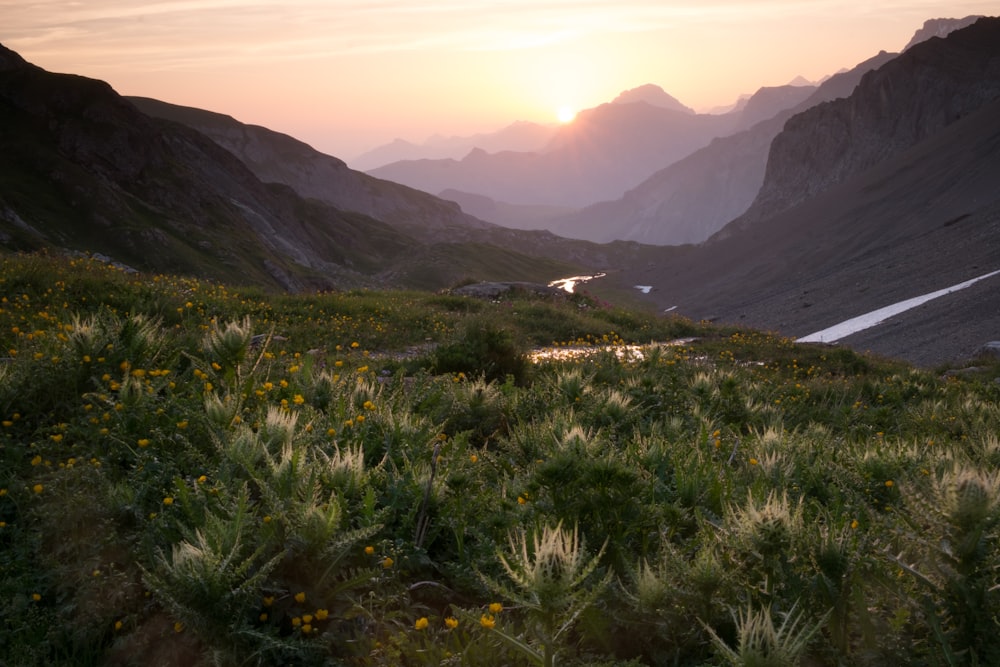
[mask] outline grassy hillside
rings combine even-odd
[[[723,330],[611,307],[582,297],[550,299],[515,294],[494,302],[425,293],[361,291],[290,296],[166,276],[139,276],[89,261],[9,256],[0,269],[0,644],[10,665],[770,665],[999,664],[997,527],[1000,520],[1000,369],[994,364],[946,379],[902,364],[743,330]],[[527,351],[553,343],[558,349],[595,345],[589,355],[530,363]]]

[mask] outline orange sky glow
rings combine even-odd
[[[219,112],[295,136],[322,151],[346,159],[398,137],[419,143],[432,134],[465,135],[496,130],[514,121],[556,122],[558,113],[597,106],[629,88],[653,82],[697,111],[728,104],[762,86],[786,84],[798,75],[814,81],[884,51],[899,51],[927,18],[996,15],[996,1],[887,0],[880,2],[844,0],[492,0],[163,0],[149,3],[130,0],[42,1],[0,0],[0,43],[45,69],[103,79],[123,94],[144,96]]]

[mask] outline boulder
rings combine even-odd
[[[989,357],[997,359],[1000,359],[1000,341],[989,341],[977,350],[976,355],[978,357]]]

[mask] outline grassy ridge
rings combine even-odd
[[[94,262],[16,256],[2,265],[0,433],[0,639],[10,664],[593,665],[998,664],[997,523],[1000,518],[1000,386],[995,365],[973,376],[949,380],[893,362],[742,330],[722,330],[599,305],[585,298],[547,300],[514,295],[497,303],[415,292],[350,292],[291,297],[176,278],[134,276]],[[599,342],[610,349],[567,361],[526,364],[528,347]],[[618,356],[625,344],[667,340],[693,336],[688,344],[647,347],[639,359]]]

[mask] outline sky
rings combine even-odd
[[[432,135],[461,136],[497,130],[517,120],[555,123],[560,111],[592,108],[631,88],[652,82],[697,111],[729,104],[764,85],[783,85],[800,75],[813,82],[883,51],[900,51],[927,18],[999,14],[997,2],[917,0],[369,0],[159,0],[104,0],[58,1],[0,0],[0,43],[47,70],[103,79],[122,95],[145,96],[222,113],[292,135],[319,150],[346,160],[399,137],[419,144]]]

